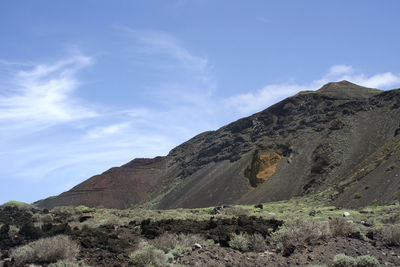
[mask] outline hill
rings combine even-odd
[[[173,149],[167,156],[150,159],[136,159],[120,167],[113,168],[99,175],[94,176],[59,196],[49,198],[37,202],[37,206],[49,208],[65,205],[81,205],[122,209],[140,205],[144,207],[161,209],[202,207],[225,204],[246,204],[284,200],[325,190],[334,187],[337,192],[330,195],[331,199],[339,205],[350,205],[354,206],[370,204],[375,201],[386,203],[398,198],[395,190],[391,197],[387,197],[383,183],[389,177],[393,181],[390,185],[397,185],[396,174],[400,173],[397,166],[398,150],[389,153],[385,148],[395,143],[400,132],[400,90],[381,91],[356,85],[346,81],[327,84],[317,91],[301,92],[251,116],[238,120],[215,131],[204,132]],[[378,154],[389,159],[391,171],[381,171],[386,165],[373,165],[368,173],[361,171],[366,162]],[[365,184],[374,188],[360,197],[353,197]]]

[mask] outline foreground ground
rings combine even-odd
[[[9,203],[0,207],[0,247],[1,253],[0,266],[28,266],[33,263],[39,266],[46,266],[61,259],[72,262],[51,266],[183,266],[333,266],[334,256],[343,253],[354,258],[365,255],[373,257],[383,266],[400,266],[400,208],[398,204],[386,206],[372,206],[357,210],[346,210],[326,205],[321,195],[317,196],[255,206],[232,206],[158,211],[137,209],[127,210],[93,209],[81,206],[77,207],[63,207],[50,210],[43,210],[19,203]],[[23,245],[54,236],[68,236],[77,247],[76,252],[68,256],[58,252],[53,255],[38,255],[32,250],[38,243],[27,250]],[[69,246],[59,242],[40,249],[50,252],[58,246]]]

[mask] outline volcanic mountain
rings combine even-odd
[[[94,176],[62,194],[36,202],[39,206],[49,208],[64,205],[81,205],[122,209],[137,206],[160,209],[177,208],[202,207],[225,204],[238,204],[255,203],[284,200],[333,188],[331,198],[338,205],[362,206],[378,201],[384,203],[398,200],[400,188],[399,168],[400,164],[400,89],[385,91],[363,87],[346,81],[327,83],[320,90],[301,92],[249,117],[240,119],[215,131],[204,132],[171,150],[167,156],[150,159],[135,159],[123,166],[112,168],[102,174]]]

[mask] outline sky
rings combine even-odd
[[[31,202],[63,192],[90,177],[139,157],[152,157],[168,154],[169,150],[203,131],[214,130],[228,123],[262,110],[275,103],[302,90],[316,90],[327,82],[345,80],[374,88],[387,89],[400,88],[399,44],[400,40],[400,1],[344,0],[329,1],[311,0],[296,1],[182,0],[111,1],[99,0],[1,0],[0,8],[0,203],[12,200]]]

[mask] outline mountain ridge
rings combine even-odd
[[[129,208],[136,205],[162,209],[185,207],[201,207],[224,204],[246,204],[282,200],[323,190],[336,183],[374,152],[391,140],[400,123],[399,118],[400,90],[381,91],[356,85],[346,81],[326,84],[316,91],[298,93],[279,102],[264,110],[226,125],[215,131],[208,131],[199,134],[171,150],[167,156],[150,159],[136,159],[119,167],[114,167],[100,175],[94,176],[56,197],[38,201],[37,205],[50,208],[61,205],[76,205],[99,206],[110,208]],[[389,112],[396,116],[388,117]]]

